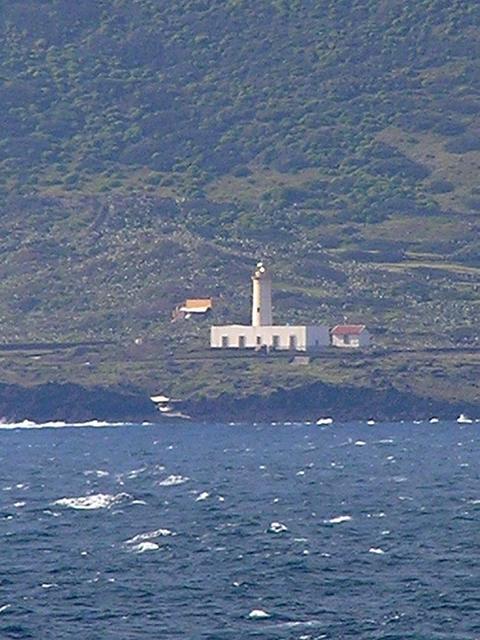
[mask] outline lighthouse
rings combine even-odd
[[[270,274],[262,262],[258,262],[256,266],[252,279],[252,287],[253,291],[252,302],[252,327],[272,326],[272,287]]]
[[[210,348],[215,349],[231,349],[259,351],[263,353],[271,351],[287,351],[294,352],[317,351],[326,347],[330,344],[329,326],[321,325],[274,325],[272,321],[272,279],[269,271],[263,262],[258,262],[255,267],[252,277],[252,312],[250,325],[233,324],[227,325],[215,325],[210,327]]]

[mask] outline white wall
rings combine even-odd
[[[332,345],[336,347],[345,348],[349,348],[368,347],[370,344],[370,340],[371,336],[368,330],[363,330],[360,334],[348,336],[349,340],[348,343],[344,341],[344,336],[340,336],[332,335]]]
[[[329,346],[330,340],[328,328],[323,326],[277,326],[273,325],[267,326],[227,325],[223,326],[211,326],[210,344],[211,348],[257,348],[264,346],[278,350],[291,350],[304,351]]]
[[[328,326],[318,325],[312,325],[310,326],[306,326],[306,338],[307,347],[312,350],[330,345],[330,334]]]
[[[262,273],[257,270],[252,278],[252,284],[253,288],[252,295],[252,326],[272,326],[272,293],[271,288],[272,286],[270,277],[268,273]]]

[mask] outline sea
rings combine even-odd
[[[45,640],[296,639],[472,640],[480,638],[480,424],[431,423],[265,424],[110,424],[95,422],[75,426],[62,423],[0,425],[0,638]]]

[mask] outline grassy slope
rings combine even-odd
[[[324,0],[320,2],[181,2],[54,0],[45,4],[21,0],[0,3],[1,44],[0,215],[0,316],[4,341],[114,339],[119,345],[87,353],[19,354],[3,357],[3,378],[33,382],[49,379],[126,382],[185,393],[257,388],[259,381],[268,386],[299,384],[312,378],[369,385],[393,381],[397,386],[450,397],[476,397],[476,355],[400,356],[340,358],[297,371],[281,362],[188,360],[188,355],[207,343],[207,325],[170,325],[171,307],[188,294],[216,296],[215,321],[248,321],[250,266],[259,255],[269,259],[276,274],[275,311],[279,322],[363,320],[376,329],[377,345],[408,347],[477,345],[480,192],[477,178],[480,161],[478,57],[480,9],[474,4],[426,0],[396,2]],[[137,336],[145,338],[143,347],[132,346]]]

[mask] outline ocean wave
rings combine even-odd
[[[159,486],[163,486],[167,487],[172,486],[176,486],[182,484],[183,484],[189,480],[189,478],[181,475],[176,475],[172,474],[163,480],[159,481],[158,484]]]
[[[130,426],[138,423],[126,422],[117,422],[109,421],[93,420],[82,422],[50,421],[38,423],[30,420],[24,420],[20,422],[0,422],[0,430],[43,429],[66,428],[74,428],[89,427],[93,428],[114,427]],[[142,422],[141,426],[150,426],[154,424],[149,422]]]
[[[268,532],[274,533],[278,534],[279,533],[287,532],[288,530],[287,526],[280,522],[272,522],[268,528]]]
[[[131,551],[139,554],[144,553],[150,551],[156,551],[160,549],[160,546],[156,543],[148,541],[146,541],[138,544],[131,548]]]
[[[170,530],[165,528],[160,528],[152,531],[139,534],[130,539],[126,540],[125,543],[127,545],[135,545],[142,541],[146,541],[154,539],[161,537],[171,536],[175,536],[176,534]]]
[[[349,515],[341,515],[325,520],[324,519],[324,524],[338,524],[351,521],[352,517]]]
[[[254,609],[248,614],[248,618],[252,620],[260,620],[270,618],[271,616],[269,613],[263,610],[259,609]]]
[[[131,495],[127,493],[120,493],[115,495],[99,493],[85,496],[75,497],[66,497],[56,500],[53,504],[78,510],[92,510],[108,508],[131,499]]]
[[[313,620],[297,621],[293,621],[281,622],[275,625],[272,625],[273,628],[290,628],[313,627],[321,626],[323,624],[320,620],[312,619]],[[307,638],[311,638],[311,636],[303,636]],[[325,638],[327,636],[320,636],[321,638]]]
[[[88,476],[94,476],[98,478],[109,476],[109,472],[103,470],[97,469],[93,470],[87,470],[83,472],[83,475]]]

